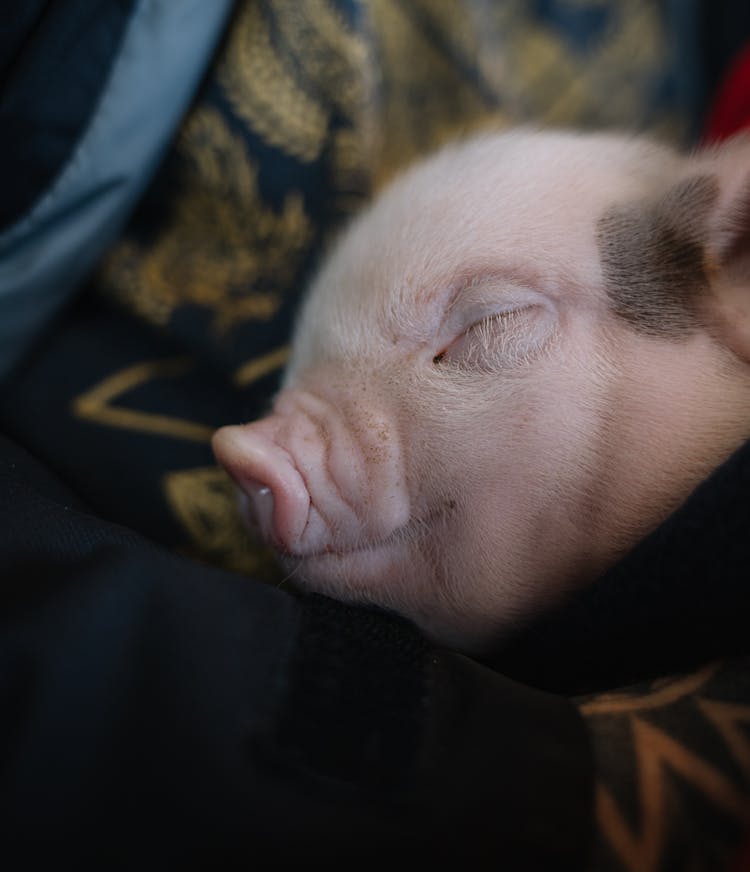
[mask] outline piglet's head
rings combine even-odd
[[[347,231],[317,276],[300,314],[290,363],[271,415],[257,422],[222,428],[214,438],[215,454],[240,486],[249,523],[272,543],[296,583],[346,599],[380,604],[408,615],[436,639],[474,651],[579,585],[587,584],[671,512],[700,480],[750,434],[750,142],[736,139],[719,150],[685,157],[640,139],[521,131],[478,138],[449,148],[399,178]]]

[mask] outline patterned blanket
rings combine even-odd
[[[0,418],[4,431],[57,475],[90,515],[132,529],[135,553],[141,554],[141,535],[198,565],[274,580],[276,572],[267,554],[249,543],[238,522],[231,483],[214,462],[207,441],[217,425],[254,417],[266,407],[286,358],[291,325],[305,282],[333,235],[395,172],[444,141],[479,127],[529,123],[636,129],[682,144],[697,130],[713,80],[703,69],[695,37],[711,4],[654,3],[649,0],[508,0],[504,2],[407,0],[238,0],[215,58],[161,165],[118,241],[108,250],[70,308],[26,358],[0,393]],[[546,687],[582,720],[593,759],[593,813],[582,798],[574,854],[579,862],[589,820],[596,834],[589,868],[647,872],[670,869],[728,869],[750,819],[750,672],[737,617],[746,625],[748,600],[740,586],[748,553],[738,551],[722,578],[727,597],[701,613],[715,581],[704,561],[685,620],[673,622],[669,608],[680,611],[679,578],[666,583],[643,639],[637,635],[642,609],[608,611],[584,601],[535,628],[498,656],[496,667],[533,687]],[[677,530],[669,547],[678,554],[692,525],[721,517],[724,485],[718,482]],[[661,546],[660,538],[618,573],[618,585],[667,577],[648,549]],[[294,729],[298,714],[312,711],[299,692],[280,722],[295,753],[311,754]],[[691,647],[690,632],[704,613],[713,624],[698,648]],[[745,454],[731,466],[733,481],[750,482]],[[715,56],[723,46],[717,26],[710,33]],[[722,546],[718,532],[704,543],[709,552]],[[6,543],[9,567],[24,563]],[[306,687],[311,678],[303,670],[291,683]],[[566,784],[557,782],[549,795],[564,798]],[[732,4],[713,4],[716,22]],[[741,518],[748,504],[739,499],[732,510]]]

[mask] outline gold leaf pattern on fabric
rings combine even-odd
[[[299,192],[288,192],[280,213],[264,202],[258,189],[257,170],[248,157],[242,137],[232,132],[220,114],[210,107],[202,107],[188,118],[177,145],[186,159],[190,179],[175,201],[172,214],[152,245],[145,246],[128,236],[108,254],[98,278],[104,289],[148,321],[165,326],[177,308],[185,304],[208,308],[213,314],[213,328],[219,335],[236,323],[251,319],[264,321],[274,317],[281,304],[284,289],[290,284],[307,249],[313,232]]]
[[[725,868],[734,846],[750,823],[750,704],[736,700],[746,699],[750,686],[746,659],[732,664],[713,662],[687,675],[664,678],[618,692],[595,695],[580,701],[580,712],[586,719],[593,742],[596,769],[595,810],[599,836],[593,868],[615,868],[635,872],[656,872],[668,868],[686,868],[671,851],[693,852],[698,869]],[[723,820],[721,829],[712,828],[712,814]],[[700,862],[695,851],[708,851]]]
[[[743,772],[746,784],[750,787],[750,705],[741,703],[710,699],[698,699],[698,705],[704,716],[711,722],[723,739],[727,747]]]
[[[245,3],[234,26],[217,77],[237,117],[268,145],[306,164],[319,159],[326,152],[332,200],[341,192],[361,192],[368,187],[367,179],[377,158],[379,142],[379,118],[376,107],[379,76],[372,37],[365,26],[363,34],[350,29],[333,3],[321,0],[300,3],[295,0],[273,0],[266,4]],[[344,193],[337,210],[348,212],[361,205],[362,197]],[[338,124],[333,122],[334,113],[338,114]]]
[[[459,62],[468,58],[478,39],[472,25],[472,16],[464,14],[460,4],[403,4],[393,0],[374,0],[370,5],[382,66],[382,93],[379,123],[385,134],[374,174],[378,185],[382,185],[397,171],[420,156],[457,135],[464,134],[479,125],[508,123],[508,117],[502,112],[497,95],[488,95],[478,85],[473,66]],[[449,50],[455,38],[461,44],[461,54]],[[423,14],[415,17],[414,8],[420,9]]]
[[[620,714],[646,711],[671,705],[701,689],[722,668],[720,663],[709,663],[696,671],[683,676],[669,677],[654,682],[645,693],[641,690],[634,692],[623,691],[599,694],[587,700],[580,702],[579,707],[582,715],[587,716]]]
[[[374,59],[366,38],[372,36],[365,30],[362,34],[351,31],[335,6],[326,0],[308,0],[304,4],[294,0],[273,0],[270,6],[274,16],[274,22],[288,54],[298,68],[300,76],[318,96],[322,106],[339,109],[348,119],[358,118],[364,108],[373,98]]]
[[[564,30],[538,19],[535,7],[524,0],[506,0],[500,3],[436,3],[426,0],[399,3],[394,0],[373,0],[371,8],[383,63],[384,97],[380,123],[388,133],[381,159],[380,181],[389,178],[398,168],[450,138],[481,126],[525,123],[596,127],[649,128],[672,141],[683,135],[682,121],[676,112],[663,112],[656,123],[646,124],[646,92],[664,65],[666,35],[658,6],[648,0],[612,0],[608,3],[582,2],[571,4],[587,10],[605,6],[608,24],[605,32],[576,50]]]
[[[225,55],[218,69],[218,78],[237,116],[269,144],[305,162],[310,162],[319,156],[326,138],[328,126],[328,111],[306,83],[298,81],[285,53],[275,45],[272,38],[269,11],[261,4],[245,2],[231,32]]]
[[[595,801],[597,818],[604,834],[622,865],[629,872],[657,872],[665,868],[665,853],[669,839],[671,818],[675,815],[671,781],[677,776],[692,787],[694,791],[744,827],[750,823],[750,794],[736,784],[718,768],[666,732],[635,716],[631,716],[631,727],[638,765],[639,787],[639,804],[642,814],[641,826],[633,827],[622,812],[611,791],[601,783],[597,784]]]
[[[165,472],[163,483],[164,492],[174,514],[189,534],[192,546],[183,550],[228,570],[246,573],[270,581],[279,579],[280,573],[276,568],[269,551],[263,545],[251,541],[241,523],[237,506],[236,487],[227,474],[217,466]]]
[[[232,379],[235,385],[242,388],[246,388],[261,378],[284,366],[289,358],[290,347],[285,345],[263,355],[252,358],[241,365],[235,372]]]
[[[359,21],[361,33],[349,28],[341,13],[330,0],[310,0],[302,4],[295,0],[274,0],[270,4],[279,38],[280,51],[285,52],[312,94],[317,96],[328,117],[328,140],[325,144],[328,154],[331,192],[335,195],[342,191],[363,191],[369,187],[369,179],[376,163],[384,134],[381,128],[379,112],[380,73],[375,52],[376,43],[367,12],[363,8]],[[346,206],[339,203],[339,211],[351,211]],[[338,124],[333,123],[334,113],[338,116]],[[361,205],[361,197],[351,205]]]
[[[204,443],[210,440],[213,429],[201,423],[186,420],[175,416],[144,411],[123,404],[122,397],[140,386],[164,379],[180,378],[194,369],[195,363],[190,358],[181,357],[136,363],[109,375],[73,399],[70,409],[73,415],[103,426],[176,439]]]

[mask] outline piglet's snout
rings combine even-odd
[[[326,552],[355,550],[379,542],[406,525],[409,519],[409,504],[400,449],[395,434],[385,418],[367,409],[352,409],[346,418],[335,406],[303,391],[286,391],[279,396],[273,415],[251,424],[221,428],[214,436],[213,446],[216,457],[238,483],[248,524],[281,552],[301,556]]]
[[[278,427],[274,418],[268,418],[248,425],[224,427],[215,434],[212,443],[216,457],[236,481],[241,491],[241,503],[250,526],[258,530],[262,536],[282,551],[297,551],[301,542],[308,520],[310,504],[308,489],[293,460],[276,439]]]

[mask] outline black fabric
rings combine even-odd
[[[515,677],[541,687],[568,692],[587,692],[692,668],[711,659],[750,653],[750,442],[711,475],[672,516],[592,586],[572,597],[563,607],[531,624],[491,658],[495,666]]]
[[[428,652],[428,644],[406,622],[384,621],[379,611],[344,609],[337,603],[324,597],[313,596],[307,600],[302,620],[300,639],[291,668],[291,684],[295,692],[280,716],[275,741],[303,766],[326,771],[331,775],[375,791],[403,788],[408,782],[410,761],[418,754],[422,737],[421,702],[425,693],[423,665]],[[331,742],[330,725],[338,721],[338,740]]]
[[[3,132],[0,143],[0,230],[12,224],[28,211],[69,158],[95,108],[136,0],[110,0],[92,3],[87,0],[50,0],[46,3],[19,1],[4,5],[3,36],[0,45],[0,128]]]
[[[103,868],[172,868],[226,833],[243,834],[247,825],[247,762],[244,749],[245,737],[269,719],[278,685],[278,673],[294,634],[296,610],[293,602],[277,592],[171,556],[123,528],[105,524],[73,507],[63,488],[6,439],[0,443],[0,559],[3,568],[0,589],[0,667],[4,739],[0,767],[0,809],[5,857],[25,857],[23,868],[38,868],[33,861],[57,854],[71,864],[99,861]]]
[[[226,869],[264,862],[263,868],[296,868],[296,863],[334,868],[379,868],[397,858],[444,868],[445,860],[475,869],[582,868],[590,839],[591,754],[581,718],[568,701],[519,687],[462,657],[430,649],[405,620],[316,598],[298,601],[276,589],[177,558],[131,532],[86,514],[64,487],[14,444],[0,437],[0,552],[3,568],[0,590],[0,791],[4,868],[38,869],[44,861],[82,869]]]
[[[23,52],[27,44],[33,37],[34,32],[42,19],[45,11],[50,5],[49,0],[25,0],[25,2],[14,2],[10,1],[4,5],[3,25],[0,29],[0,83],[4,82],[8,72]],[[12,6],[12,14],[8,14],[8,9]]]
[[[584,870],[593,833],[593,769],[587,735],[582,732],[579,713],[566,699],[537,692],[483,668],[467,658],[443,652],[432,659],[427,734],[421,751],[423,776],[414,789],[414,799],[421,810],[423,844],[436,868],[546,870]]]
[[[428,650],[403,621],[365,610],[350,608],[315,597],[305,601],[300,637],[292,663],[290,688],[271,746],[284,749],[285,764],[318,790],[315,808],[348,800],[348,815],[341,814],[336,863],[368,868],[414,863],[418,868],[490,870],[583,870],[586,866],[593,833],[593,776],[590,744],[579,713],[568,700],[526,688],[453,652]],[[315,811],[313,823],[307,856],[318,856]],[[367,808],[369,834],[363,831],[352,810]]]

